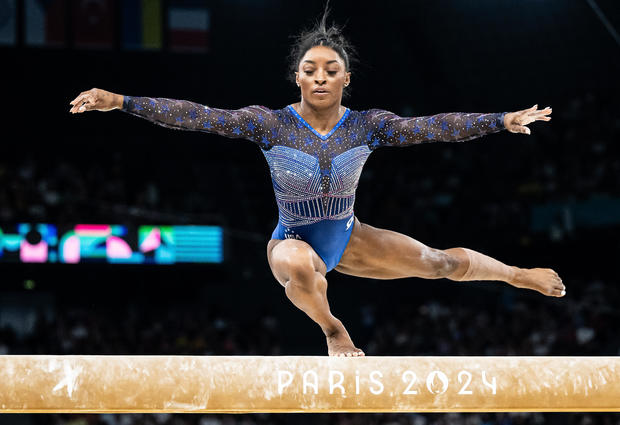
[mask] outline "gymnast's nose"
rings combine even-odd
[[[318,70],[315,79],[315,83],[319,85],[322,85],[326,83],[326,74],[324,70]]]

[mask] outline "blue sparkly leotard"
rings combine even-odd
[[[217,109],[188,101],[154,98],[125,96],[123,104],[124,111],[169,128],[209,132],[232,138],[243,138],[257,143],[268,162],[279,212],[278,224],[272,235],[273,239],[297,238],[309,243],[325,263],[328,271],[336,267],[346,247],[353,229],[355,193],[363,166],[372,151],[383,146],[406,146],[434,141],[466,141],[504,129],[503,120],[505,113],[445,113],[431,116],[404,118],[384,110],[353,111],[348,109],[333,129],[327,135],[322,135],[312,128],[290,105],[282,109],[272,110],[262,106],[251,106],[235,110]]]

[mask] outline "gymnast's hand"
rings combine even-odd
[[[525,126],[537,120],[545,121],[549,121],[552,119],[547,115],[550,115],[552,111],[552,107],[547,107],[542,110],[537,110],[537,105],[532,106],[534,107],[516,112],[506,113],[504,117],[504,125],[507,130],[514,133],[521,133],[531,135],[530,129]]]
[[[123,102],[123,96],[118,94],[113,93],[100,89],[95,88],[81,93],[69,104],[73,105],[69,112],[74,113],[80,113],[93,110],[104,111],[108,111],[122,108]]]

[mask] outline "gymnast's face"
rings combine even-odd
[[[296,81],[301,90],[301,95],[303,100],[318,108],[332,106],[341,102],[343,89],[350,81],[350,72],[346,72],[344,61],[336,51],[326,46],[315,46],[307,51],[300,61],[299,68],[296,74]]]

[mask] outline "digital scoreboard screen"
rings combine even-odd
[[[141,225],[137,226],[80,224],[74,225],[30,224],[24,223],[10,226],[0,226],[0,262],[25,263],[62,263],[67,264],[90,263],[135,264],[223,263],[223,229],[219,226],[185,225],[160,226],[156,225]]]

